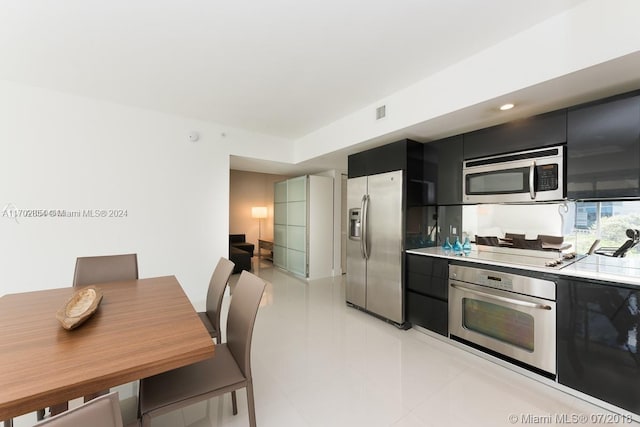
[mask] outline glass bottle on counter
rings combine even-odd
[[[442,246],[442,249],[446,252],[448,252],[452,250],[453,248],[449,240],[449,237],[447,236],[445,241]]]
[[[453,245],[452,245],[454,253],[457,255],[462,254],[462,244],[461,244],[458,236],[456,236]]]
[[[470,253],[472,249],[469,237],[467,236],[466,235],[465,240],[462,246],[462,250],[464,254],[464,255],[468,256]]]

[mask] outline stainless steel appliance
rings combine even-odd
[[[586,256],[572,252],[565,252],[546,250],[536,250],[507,248],[483,245],[476,245],[474,249],[464,258],[471,260],[477,259],[484,262],[493,263],[498,266],[509,265],[520,267],[524,266],[542,269],[548,269],[559,270],[572,264],[580,260]]]
[[[564,181],[564,146],[553,147],[531,150],[463,161],[463,202],[468,203],[501,203],[562,200],[565,196]]]
[[[554,281],[465,266],[449,265],[449,333],[451,338],[470,343],[540,370],[554,378],[556,374],[556,291]]]
[[[402,262],[404,220],[403,209],[403,171],[397,171],[348,179],[347,187],[347,203],[349,223],[349,235],[347,241],[347,271],[346,300],[350,305],[363,309],[400,325],[404,324],[403,275]]]

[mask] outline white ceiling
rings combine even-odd
[[[580,3],[584,0],[290,0],[57,0],[3,0],[0,4],[0,78],[23,83],[209,121],[295,140],[344,116]],[[441,130],[409,129],[392,136],[423,138],[464,129],[442,122]],[[346,150],[299,167],[313,169],[325,162],[333,165],[338,157],[345,161]],[[274,165],[273,172],[282,173],[284,165]],[[467,127],[478,121],[470,115]]]

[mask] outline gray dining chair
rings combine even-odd
[[[77,427],[81,426],[102,427],[123,427],[123,422],[120,407],[118,392],[112,392],[92,400],[78,407],[68,410],[57,415],[38,422],[34,427]]]
[[[138,279],[138,270],[137,253],[130,254],[99,256],[77,257],[72,285],[78,287],[102,283]],[[50,410],[50,414],[54,416],[68,410],[68,403],[66,402],[51,406]],[[84,397],[84,401],[86,402],[109,392],[109,390],[103,390]],[[45,409],[37,410],[37,419],[42,420],[45,415]]]
[[[235,265],[233,262],[221,257],[218,262],[210,280],[206,300],[206,311],[197,313],[212,338],[219,344],[221,340],[220,317],[224,293]]]
[[[80,287],[95,284],[110,282],[130,280],[135,280],[139,279],[138,270],[137,254],[136,253],[126,254],[99,256],[77,257],[73,281],[73,287]],[[84,397],[84,401],[86,402],[109,392],[109,390],[104,390]]]
[[[138,269],[137,254],[134,253],[130,254],[101,256],[77,257],[73,282],[73,286],[77,287],[100,283],[138,279]]]
[[[233,415],[237,414],[236,390],[246,387],[250,427],[256,427],[256,421],[253,386],[250,361],[252,334],[258,309],[266,283],[258,277],[247,271],[243,271],[234,290],[230,305],[227,321],[227,343],[216,344],[214,356],[203,361],[140,380],[139,401],[139,413],[143,427],[150,427],[152,418],[228,392],[232,392],[232,401]]]

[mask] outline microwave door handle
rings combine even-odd
[[[532,160],[530,167],[529,174],[529,190],[531,199],[534,200],[536,196],[535,183],[535,174],[536,164],[535,160]]]
[[[547,310],[552,310],[551,306],[545,304],[541,304],[529,302],[501,296],[495,295],[488,293],[480,291],[475,290],[467,287],[458,285],[450,282],[450,286],[453,288],[462,290],[463,292],[467,292],[488,298],[493,299],[512,304],[527,307],[540,309]]]

